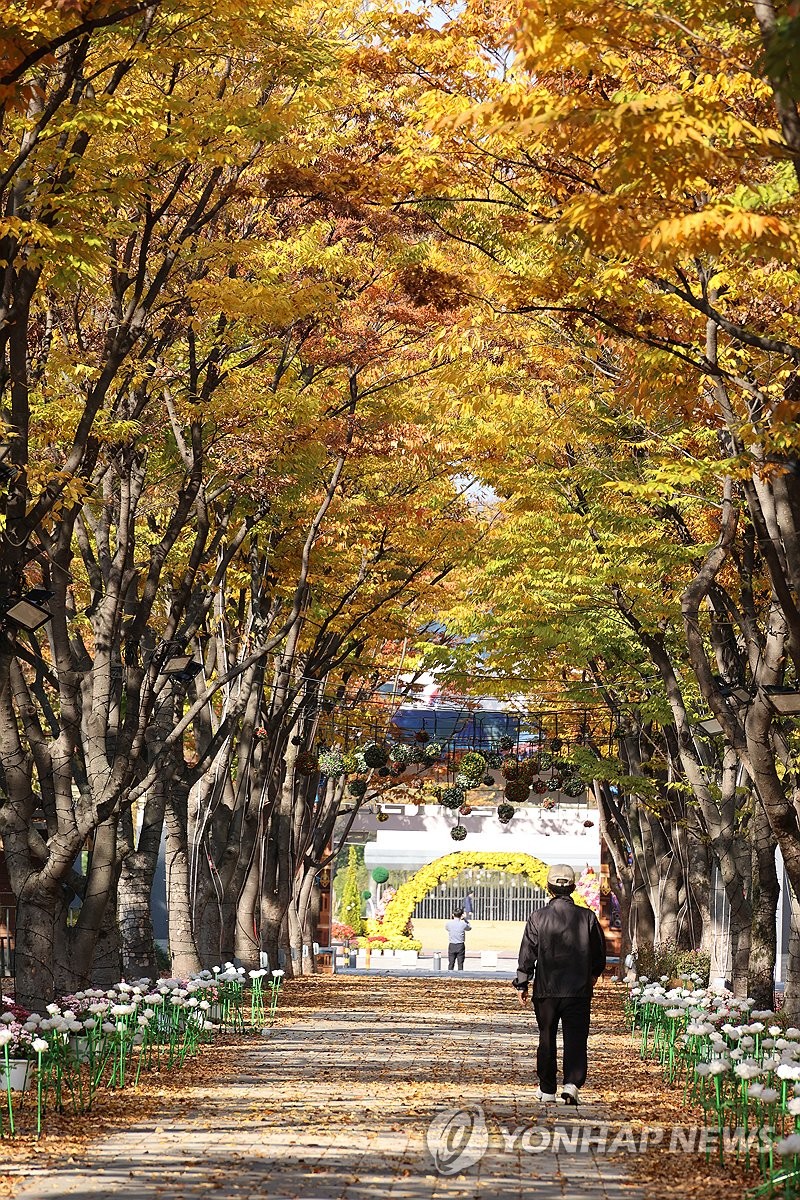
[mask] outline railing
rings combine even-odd
[[[473,919],[481,921],[505,921],[524,922],[533,910],[544,906],[549,898],[543,889],[524,884],[490,885],[472,887]],[[464,902],[465,893],[463,882],[460,887],[445,885],[428,894],[415,908],[412,919],[432,919],[445,921],[452,917],[454,910]]]
[[[4,907],[0,909],[0,977],[13,977],[15,973],[15,952],[14,921],[15,913],[13,908]]]

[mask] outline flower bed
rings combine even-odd
[[[721,995],[699,985],[700,976],[686,976],[673,987],[666,976],[656,983],[643,976],[629,990],[627,1009],[633,1032],[638,1031],[641,1057],[658,1060],[667,1081],[683,1088],[685,1097],[701,1107],[706,1117],[708,1152],[723,1161],[729,1155],[760,1166],[764,1182],[752,1195],[794,1197],[800,1195],[800,1029],[788,1027],[774,1011],[754,1011],[753,1000]]]
[[[91,1108],[99,1089],[119,1089],[137,1084],[142,1073],[155,1068],[179,1068],[220,1030],[243,1030],[249,1024],[257,1027],[274,1018],[283,971],[273,971],[264,990],[265,970],[251,972],[228,964],[186,979],[122,981],[110,989],[85,989],[48,1005],[45,1014],[31,1013],[4,996],[0,1001],[0,1137],[16,1133],[15,1112],[27,1087],[36,1088],[36,1134],[41,1132],[49,1107],[81,1114]]]

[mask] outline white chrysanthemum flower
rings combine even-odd
[[[763,1071],[759,1065],[751,1061],[744,1061],[737,1064],[734,1068],[734,1073],[741,1079],[746,1080],[750,1080],[758,1078],[763,1075]]]
[[[779,1156],[784,1156],[800,1154],[800,1133],[795,1133],[776,1142],[774,1146],[774,1150]]]

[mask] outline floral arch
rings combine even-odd
[[[417,903],[437,886],[454,878],[464,870],[474,868],[500,871],[516,875],[525,875],[534,886],[545,888],[549,864],[529,854],[505,852],[486,852],[469,850],[450,853],[424,866],[413,876],[399,887],[387,905],[382,921],[368,921],[368,933],[384,935],[394,945],[406,944],[410,948],[416,948],[420,945],[405,936],[405,930]],[[578,905],[588,907],[586,900],[576,891],[572,896]]]

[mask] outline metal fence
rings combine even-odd
[[[14,935],[14,909],[9,907],[1,907],[0,912],[0,977],[11,977],[15,976],[14,953],[15,940]]]
[[[507,921],[524,922],[533,910],[542,907],[548,902],[549,897],[543,889],[531,885],[509,881],[508,883],[490,883],[465,887],[463,883],[443,885],[430,893],[416,905],[412,919],[425,919],[446,920],[452,917],[454,910],[463,903],[467,891],[472,890],[473,919],[484,921]]]

